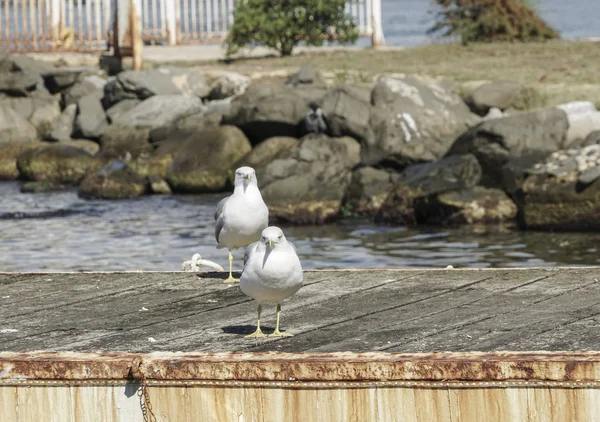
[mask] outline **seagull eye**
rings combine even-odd
[[[279,235],[278,239],[282,239],[283,235]]]

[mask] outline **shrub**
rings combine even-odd
[[[558,38],[558,33],[541,19],[532,8],[528,6],[524,0],[434,0],[436,4],[442,6],[443,10],[437,14],[437,23],[427,32],[430,34],[442,31],[442,36],[458,36],[463,44],[474,42],[517,41],[539,41]]]
[[[309,45],[321,46],[326,41],[336,40],[342,43],[354,43],[358,37],[358,31],[352,19],[346,16],[344,12],[345,0],[238,0],[234,20],[227,39],[227,56],[234,54],[242,47],[252,43],[259,42],[276,49],[284,56],[290,55],[294,47],[302,41]]]

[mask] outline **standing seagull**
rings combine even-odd
[[[224,282],[231,283],[240,281],[232,277],[232,266],[233,260],[232,249],[244,247],[260,238],[261,233],[268,225],[268,209],[258,188],[255,170],[250,167],[241,167],[236,170],[235,177],[235,186],[233,194],[221,200],[217,206],[214,217],[216,221],[215,234],[218,249],[227,247],[229,251],[229,277]]]
[[[301,288],[303,281],[303,272],[301,264],[293,244],[287,241],[281,229],[274,225],[263,230],[260,240],[248,246],[244,259],[245,266],[240,279],[240,287],[243,293],[258,301],[258,319],[256,331],[245,337],[266,337],[260,327],[260,321],[262,309],[262,303],[269,302],[277,302],[276,327],[270,337],[276,337],[293,336],[288,333],[281,333],[279,329],[280,321],[281,304],[283,300],[293,295]]]

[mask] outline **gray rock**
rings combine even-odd
[[[74,125],[77,112],[77,104],[71,104],[66,107],[60,116],[54,121],[47,137],[48,141],[67,142],[71,140],[71,136],[73,132]]]
[[[248,166],[255,169],[260,180],[262,174],[262,170],[275,159],[289,157],[296,149],[300,142],[297,138],[285,137],[273,137],[262,142],[253,148],[250,152],[235,163],[231,168],[233,170],[243,166]]]
[[[226,187],[228,180],[228,171],[233,164],[251,150],[251,146],[248,140],[241,130],[233,126],[220,126],[193,133],[186,139],[182,140],[175,145],[163,145],[157,149],[156,154],[164,153],[165,148],[174,148],[173,160],[167,171],[167,180],[174,192],[193,192],[197,193],[222,191]]]
[[[88,153],[82,149],[67,145],[54,143],[42,148],[29,150],[19,155],[17,162],[17,166],[21,178],[34,181],[48,181],[60,184],[78,184],[88,171],[96,165],[97,161]]]
[[[150,186],[150,189],[153,194],[171,194],[172,192],[170,187],[166,181],[157,175],[152,175],[148,177],[148,182]]]
[[[119,73],[116,78],[110,79],[105,88],[105,107],[108,108],[117,103],[125,99],[135,99],[144,100],[156,95],[193,95],[199,97],[207,97],[210,91],[204,78],[203,74],[196,70],[190,69],[164,68],[142,71],[127,71]]]
[[[219,126],[221,119],[221,114],[217,112],[207,112],[202,111],[188,115],[184,115],[168,125],[159,127],[151,130],[149,134],[149,140],[152,145],[159,146],[165,143],[173,142],[177,143],[177,140],[186,139],[192,134],[209,128]]]
[[[87,175],[81,182],[78,189],[78,195],[83,198],[90,199],[124,199],[136,197],[145,194],[148,190],[148,184],[146,178],[138,174],[130,167],[125,163],[121,161],[112,161],[102,168]]]
[[[474,113],[484,116],[489,112],[491,108],[496,108],[502,111],[514,106],[518,102],[521,91],[523,87],[518,83],[513,81],[493,81],[495,82],[486,83],[478,87],[465,97],[464,101]]]
[[[99,144],[96,142],[84,139],[74,139],[63,143],[81,149],[85,151],[91,155],[95,155],[99,152],[100,148]]]
[[[35,140],[39,137],[38,136],[36,128],[24,118],[16,111],[11,108],[0,106],[0,144],[3,144],[11,142],[27,142]]]
[[[290,86],[264,84],[262,85],[251,85],[245,93],[232,101],[230,111],[223,115],[223,123],[237,126],[241,128],[253,144],[257,144],[266,139],[277,136],[297,137],[299,133],[299,125],[305,118],[310,102],[319,104],[326,91],[324,89],[302,88],[294,88]]]
[[[20,189],[20,193],[38,193],[57,192],[67,190],[71,188],[71,186],[50,181],[46,180],[40,181],[30,181],[23,183]]]
[[[568,125],[569,125],[564,146],[567,147],[575,144],[585,139],[592,132],[600,130],[600,114],[592,103],[587,101],[578,101],[559,105],[556,107],[567,114]]]
[[[373,132],[370,126],[370,116],[371,112],[370,97],[370,93],[367,89],[346,85],[339,85],[327,91],[321,103],[321,107],[327,123],[329,136],[337,137],[348,136],[358,140],[360,143],[366,143],[372,140],[373,136]]]
[[[369,167],[362,167],[352,172],[352,179],[345,196],[343,209],[348,213],[366,216],[372,216],[376,215],[393,187],[392,177],[388,171]]]
[[[124,115],[129,111],[136,107],[140,102],[139,100],[135,99],[127,99],[119,102],[115,104],[107,110],[106,109],[106,114],[109,122],[113,123],[119,119],[120,117]]]
[[[57,119],[61,112],[57,97],[48,96],[43,94],[38,96],[22,97],[13,98],[7,97],[0,97],[0,106],[8,107],[13,109],[22,117],[30,122],[36,129],[39,136],[44,136],[51,128],[53,122]]]
[[[473,153],[478,159],[484,171],[482,179],[482,184],[487,187],[503,187],[502,167],[512,159],[524,155],[547,155],[562,148],[564,144],[568,127],[567,119],[564,112],[554,108],[550,108],[492,120],[485,121],[467,131],[458,137],[449,149],[447,156]]]
[[[119,159],[123,160],[127,155],[134,159],[143,154],[149,154],[154,150],[149,142],[149,138],[150,128],[146,126],[138,126],[123,123],[125,124],[115,124],[109,125],[100,138],[100,150],[99,155],[106,159]]]
[[[517,206],[501,189],[491,189],[477,186],[470,189],[443,193],[436,196],[433,201],[419,201],[417,205],[417,214],[427,218],[423,223],[448,225],[467,224],[487,224],[514,221],[517,215]]]
[[[70,87],[79,81],[81,81],[85,75],[96,73],[98,69],[86,67],[64,67],[62,68],[58,68],[45,72],[41,75],[44,80],[45,85],[50,92],[50,93],[55,94],[60,92]]]
[[[579,175],[578,179],[579,183],[585,184],[586,185],[591,183],[600,178],[600,166],[596,166],[588,169],[581,173]]]
[[[94,75],[83,77],[83,78],[67,89],[61,92],[62,98],[62,102],[63,108],[71,104],[77,104],[80,99],[91,94],[95,94],[102,98],[104,94],[104,87],[107,83],[106,80]]]
[[[8,73],[0,73],[0,93],[4,93],[12,96],[23,97],[27,96],[36,89],[40,80],[39,75],[27,72],[10,72]]]
[[[128,111],[122,114],[113,121],[113,124],[141,126],[151,129],[169,125],[186,115],[190,115],[205,111],[206,108],[198,97],[186,95],[155,95],[143,101]]]
[[[99,139],[107,128],[108,124],[102,103],[103,91],[95,91],[80,98],[77,103],[78,112],[76,118],[73,132],[76,137],[91,139]]]
[[[323,79],[321,74],[313,69],[309,64],[303,64],[299,70],[288,78],[286,84],[294,86],[309,85],[321,87],[325,87],[326,85]]]
[[[269,206],[270,220],[288,222],[295,224],[318,224],[333,220],[340,215],[341,203],[351,178],[351,170],[360,162],[360,144],[352,138],[329,138],[324,135],[307,135],[301,141],[292,154],[285,158],[276,159],[266,166],[259,177],[259,184],[264,199]]]
[[[460,98],[436,84],[426,84],[411,76],[386,76],[380,78],[371,95],[372,110],[370,124],[374,135],[365,139],[362,143],[361,156],[363,163],[370,165],[380,164],[400,169],[412,164],[439,159],[444,155],[457,135],[479,120],[477,116],[473,115]]]
[[[246,90],[250,82],[250,78],[235,72],[224,72],[213,84],[208,99],[215,100],[223,99],[243,94]]]

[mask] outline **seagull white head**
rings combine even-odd
[[[256,173],[254,169],[250,167],[245,166],[237,169],[235,173],[235,179],[234,184],[236,187],[241,186],[245,188],[250,184],[256,185],[257,183]]]
[[[278,227],[274,226],[270,226],[263,230],[261,235],[260,242],[271,248],[274,248],[281,244],[283,244],[287,242],[282,230]]]

